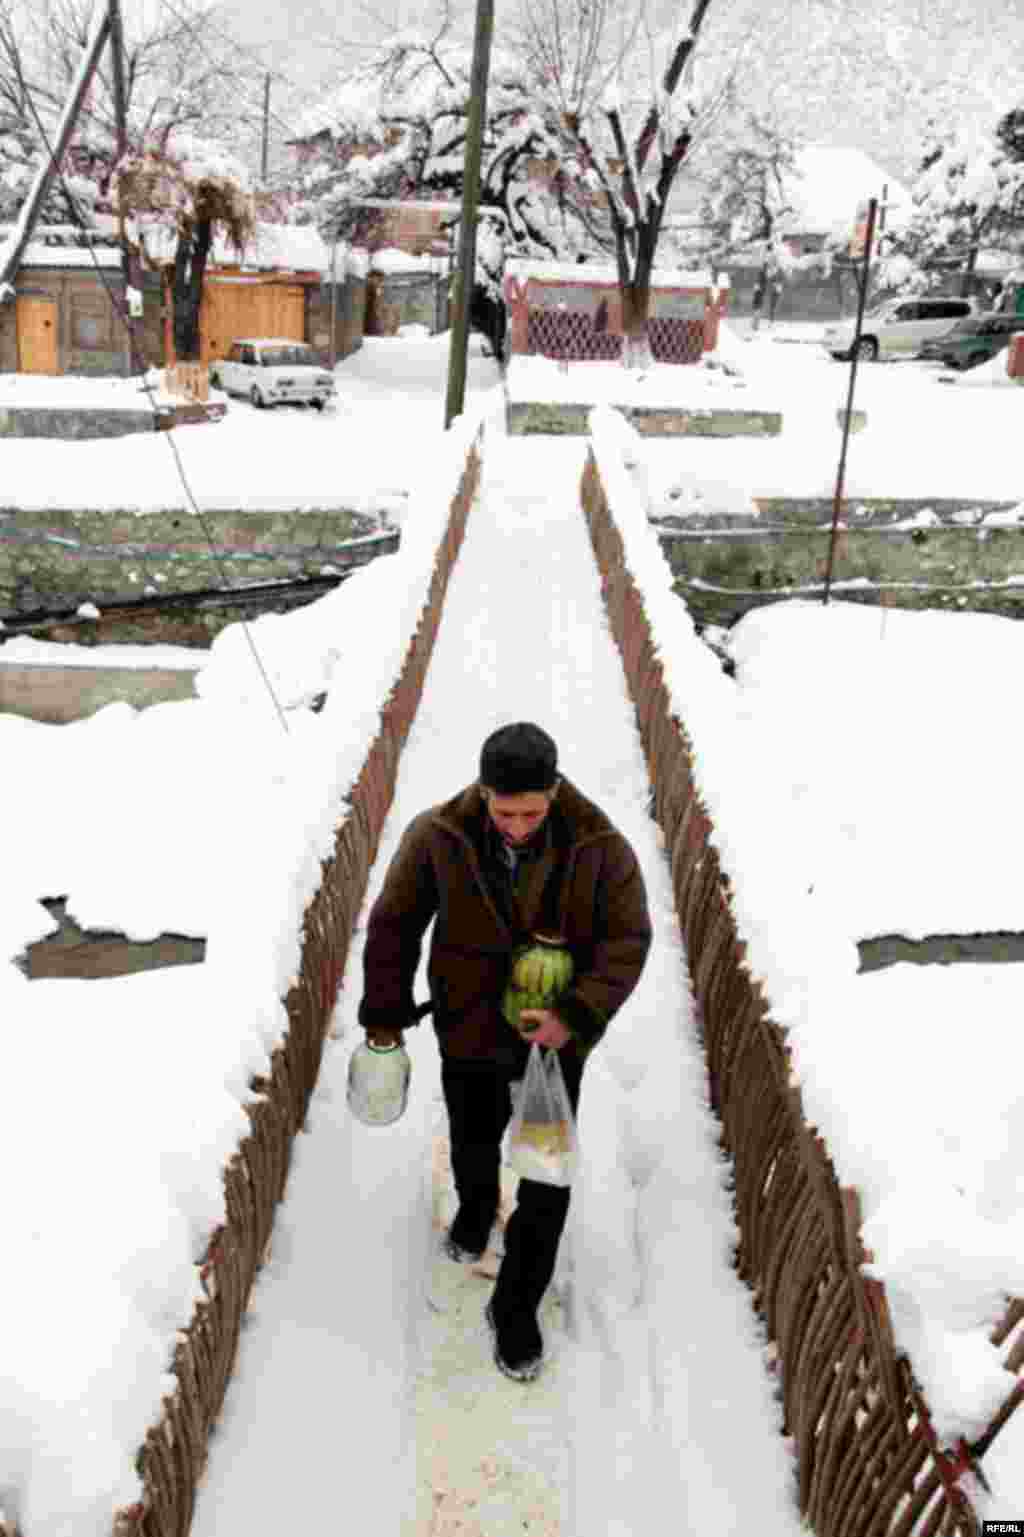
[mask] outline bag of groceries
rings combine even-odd
[[[558,1051],[544,1051],[535,1043],[531,1048],[524,1078],[520,1087],[509,1134],[508,1163],[520,1176],[539,1182],[559,1186],[569,1186],[577,1169],[578,1147],[575,1119],[559,1061]]]

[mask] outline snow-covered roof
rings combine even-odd
[[[330,271],[330,249],[315,227],[258,223],[254,239],[241,256],[222,234],[215,237],[211,254],[211,266],[237,265],[256,270],[313,271],[323,273]],[[62,240],[58,241],[34,240],[28,244],[21,265],[27,267],[102,268],[119,268],[121,263],[120,248],[94,242],[91,247]],[[153,223],[144,227],[142,233],[147,253],[152,261],[172,260],[176,238],[174,230],[165,225]],[[6,231],[0,228],[0,250]],[[54,236],[65,227],[50,232]]]
[[[412,255],[393,247],[386,247],[373,253],[370,259],[370,266],[372,270],[380,272],[401,273],[443,271],[447,270],[447,256]]]
[[[587,283],[591,282],[618,283],[618,273],[614,264],[593,262],[571,263],[514,258],[506,263],[505,274],[521,280],[532,278],[544,281]],[[711,285],[712,277],[707,269],[679,269],[655,267],[652,276],[652,284],[656,287],[706,287]]]
[[[21,261],[21,268],[36,268],[51,267],[92,269],[96,267],[119,270],[121,265],[121,253],[119,249],[95,245],[91,248],[81,245],[74,246],[51,244],[40,241],[31,241],[26,248]]]
[[[364,208],[407,210],[439,210],[449,213],[460,214],[462,206],[460,200],[440,199],[426,199],[365,197],[353,199],[353,206]],[[488,209],[483,211],[491,214],[492,210]]]
[[[874,196],[881,200],[885,191],[888,209],[887,221],[890,227],[911,210],[911,196],[903,185],[859,149],[818,144],[801,149],[795,156],[797,174],[782,177],[785,191],[796,212],[781,222],[787,232],[828,234],[837,227],[853,229],[858,205]]]
[[[283,225],[258,223],[254,237],[241,255],[225,236],[220,234],[215,237],[211,254],[211,265],[222,266],[238,265],[251,270],[279,270],[328,272],[330,268],[330,250],[317,229],[311,226]],[[174,230],[163,224],[152,223],[145,226],[142,233],[146,251],[151,261],[169,260],[173,255],[176,238]]]

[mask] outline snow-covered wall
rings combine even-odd
[[[250,773],[229,791],[247,813],[229,828],[216,763],[204,764],[212,815],[205,963],[144,975],[90,982],[71,1006],[66,982],[27,980],[14,965],[0,966],[5,1073],[22,1087],[0,1117],[0,1164],[21,1170],[5,1197],[5,1267],[0,1329],[0,1517],[26,1537],[102,1537],[184,1532],[232,1366],[247,1296],[265,1253],[287,1172],[291,1140],[302,1124],[406,734],[412,722],[478,474],[478,422],[462,417],[423,468],[399,552],[363,568],[341,589],[289,616],[272,615],[220,633],[197,686],[202,700],[234,737],[251,743]],[[295,626],[303,627],[307,660],[317,638],[328,673],[340,654],[359,655],[360,667],[339,673],[319,713],[281,710],[295,662]],[[180,879],[195,897],[196,868],[176,868],[174,844],[155,829],[147,842],[166,896]],[[32,903],[6,916],[7,954],[46,931],[46,912]],[[175,704],[140,713],[141,731],[175,732]],[[252,631],[259,635],[260,670],[249,651]],[[89,725],[102,734],[111,715],[105,710]],[[154,915],[137,912],[141,933]],[[132,788],[118,781],[119,805]]]
[[[820,1537],[856,1530],[913,1530],[926,1513],[963,1500],[980,1514],[1004,1515],[1017,1487],[995,1491],[1003,1508],[993,1508],[964,1448],[983,1437],[1014,1391],[1004,1331],[997,1346],[991,1327],[1018,1289],[1023,1266],[1010,1255],[1011,1234],[973,1232],[962,1253],[963,1218],[939,1171],[922,1165],[886,1168],[870,1143],[876,1116],[921,1116],[916,1085],[887,1081],[884,1062],[858,1062],[857,951],[827,892],[817,892],[807,872],[807,829],[786,785],[786,765],[751,756],[735,689],[672,589],[672,576],[648,520],[643,443],[622,416],[601,406],[591,414],[591,450],[582,489],[612,628],[621,651],[646,750],[704,1031],[711,1097],[733,1159],[739,1244],[737,1263],[777,1348],[788,1427],[794,1438],[803,1514]],[[876,1481],[868,1473],[881,1438],[889,1445],[887,1474]],[[847,1082],[836,1081],[836,1062],[846,1054]],[[859,1082],[869,1085],[870,1106],[856,1097]],[[909,1315],[917,1348],[906,1345]]]

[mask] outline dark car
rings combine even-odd
[[[944,335],[925,342],[920,348],[919,357],[944,363],[951,368],[966,370],[985,362],[1006,348],[1012,336],[1024,330],[1024,316],[1000,312],[988,312],[962,318]]]

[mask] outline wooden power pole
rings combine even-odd
[[[65,155],[103,49],[110,33],[110,11],[104,7],[98,14],[70,97],[63,112],[51,152],[43,162],[22,208],[15,230],[7,246],[0,270],[0,291],[6,292],[6,285],[12,285],[50,187]]]
[[[471,89],[464,160],[458,264],[455,280],[455,303],[451,329],[445,419],[445,429],[464,409],[470,308],[476,263],[477,218],[479,205],[483,134],[493,26],[494,0],[477,0],[474,45],[471,73]]]

